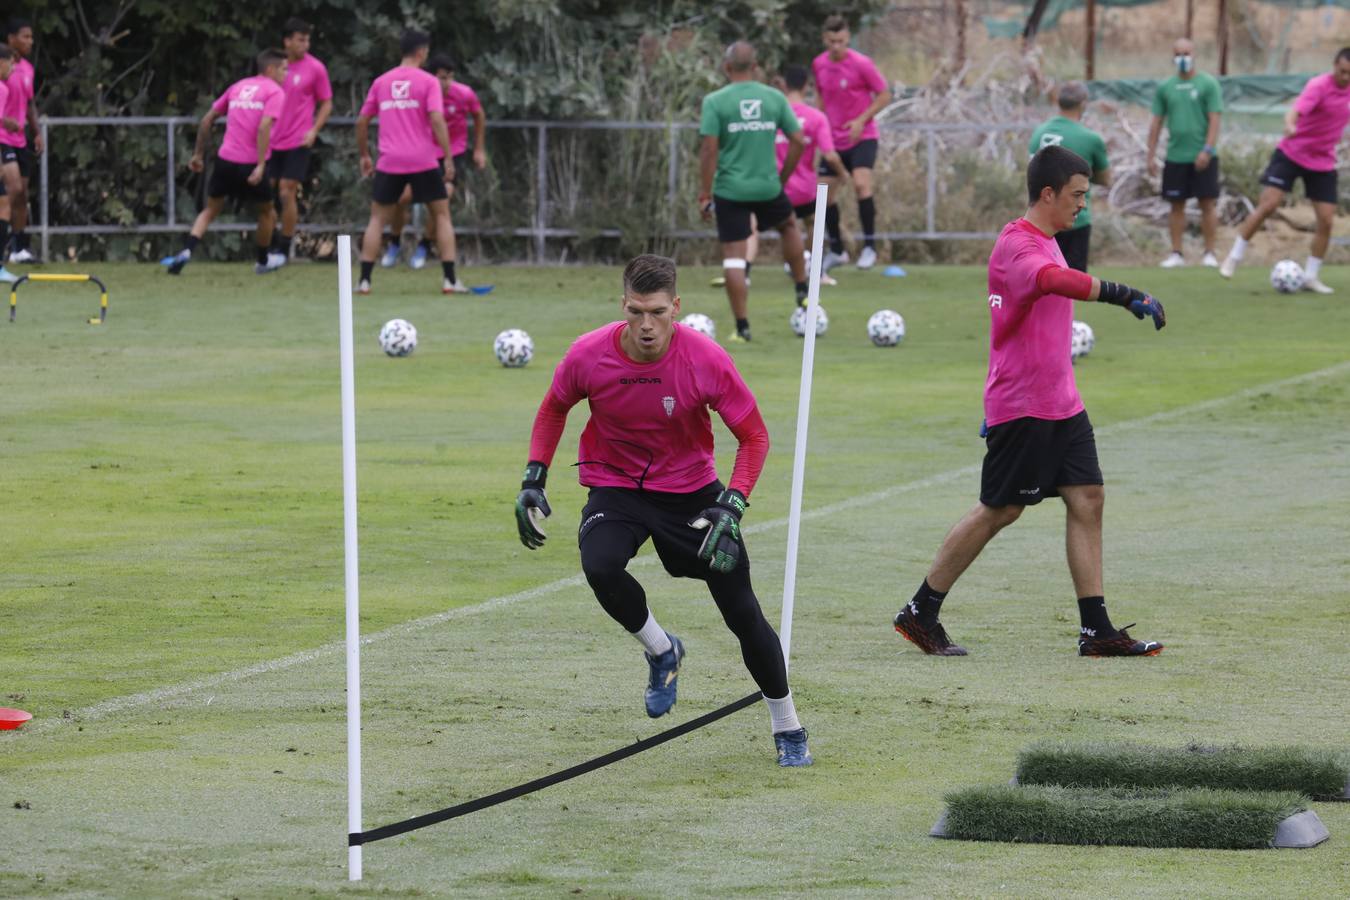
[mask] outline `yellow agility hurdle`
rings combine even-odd
[[[44,282],[48,283],[63,282],[83,283],[91,282],[97,285],[100,290],[100,304],[99,315],[88,320],[89,324],[102,324],[106,319],[108,308],[108,291],[103,282],[91,274],[38,274],[24,275],[11,285],[9,321],[14,322],[16,318],[18,297],[18,289],[26,282]]]

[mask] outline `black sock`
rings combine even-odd
[[[429,253],[432,248],[432,240],[424,238],[419,241],[419,247],[423,249],[425,252]]]
[[[742,318],[738,318],[736,321],[736,328],[739,333],[749,329],[749,323],[748,319]]]
[[[374,262],[361,261],[361,271],[360,280],[370,282],[373,272]]]
[[[916,616],[925,621],[935,621],[938,617],[942,603],[948,592],[940,592],[933,589],[925,578],[921,586],[911,600],[910,604]]]
[[[195,250],[201,239],[195,235],[189,234],[184,241],[184,250],[191,251]]]
[[[874,198],[869,197],[858,201],[858,206],[861,226],[865,246],[875,248],[875,207]]]
[[[799,306],[803,305],[809,293],[809,286],[807,282],[797,282],[795,286],[796,298]]]
[[[1105,638],[1113,637],[1116,633],[1105,608],[1104,597],[1100,596],[1079,598],[1078,603],[1080,613],[1081,629],[1081,634],[1088,637]]]
[[[268,261],[268,257],[270,250],[270,244],[268,245],[258,245],[256,248],[256,260],[259,265],[266,265]]]
[[[751,274],[752,263],[747,260],[745,268],[745,277],[748,282]]]
[[[282,234],[278,232],[274,237],[273,245],[274,245],[276,252],[289,256],[292,241],[292,237]]]
[[[31,236],[25,231],[17,231],[14,236],[17,245],[20,249],[27,250],[31,249]]]
[[[442,261],[443,276],[453,284],[456,280],[455,265],[454,259],[449,261]]]
[[[389,245],[395,248],[400,247],[401,241],[401,235],[397,234],[392,234],[390,237]]]
[[[826,229],[829,240],[831,253],[841,254],[844,250],[840,229],[840,216],[837,203],[827,204],[826,215]]]
[[[0,248],[6,247],[8,242],[10,225],[10,221],[6,219],[0,219]],[[0,260],[1,266],[5,260]]]

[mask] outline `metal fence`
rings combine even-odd
[[[190,218],[180,221],[178,197],[182,182],[177,131],[199,122],[195,117],[52,117],[39,122],[45,148],[39,158],[38,222],[33,229],[39,233],[43,259],[50,258],[51,237],[65,235],[147,235],[180,232],[190,227]],[[643,179],[664,177],[666,210],[651,233],[675,239],[714,239],[716,233],[693,216],[693,186],[697,177],[697,125],[692,123],[504,120],[489,122],[489,149],[507,133],[515,132],[534,163],[524,195],[533,200],[528,223],[457,223],[458,234],[528,239],[534,261],[545,261],[549,240],[583,236],[620,237],[623,229],[609,222],[583,229],[556,213],[550,181],[551,137],[567,132],[665,133],[665,170],[642,172]],[[51,222],[50,147],[53,134],[89,126],[163,129],[165,197],[163,220],[130,224]],[[896,240],[992,240],[997,231],[941,227],[940,170],[943,166],[942,149],[952,138],[978,143],[1030,132],[1029,126],[1018,124],[889,123],[882,126],[884,144],[895,141],[914,147],[923,171],[923,227],[916,230],[878,231],[877,238]],[[302,231],[332,233],[362,229],[365,223],[364,209],[352,209],[359,217],[345,221],[305,222],[299,226]],[[217,221],[212,230],[240,230],[241,223]],[[351,117],[333,117],[329,124],[348,127],[356,121]]]

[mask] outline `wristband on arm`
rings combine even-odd
[[[1123,284],[1101,280],[1098,301],[1124,307],[1141,320],[1148,316],[1152,318],[1157,331],[1166,325],[1166,316],[1161,302],[1147,294]]]

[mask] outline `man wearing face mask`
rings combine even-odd
[[[1219,266],[1214,252],[1217,221],[1216,201],[1219,195],[1219,166],[1216,145],[1223,106],[1220,85],[1211,75],[1195,71],[1194,44],[1183,37],[1173,44],[1173,58],[1176,74],[1159,85],[1152,104],[1153,116],[1147,142],[1148,173],[1156,178],[1158,171],[1156,151],[1164,121],[1168,130],[1168,142],[1162,174],[1162,196],[1170,202],[1169,228],[1172,252],[1161,264],[1164,268],[1183,267],[1182,240],[1185,227],[1185,204],[1187,199],[1195,197],[1201,210],[1201,227],[1205,250],[1202,262],[1207,267]]]

